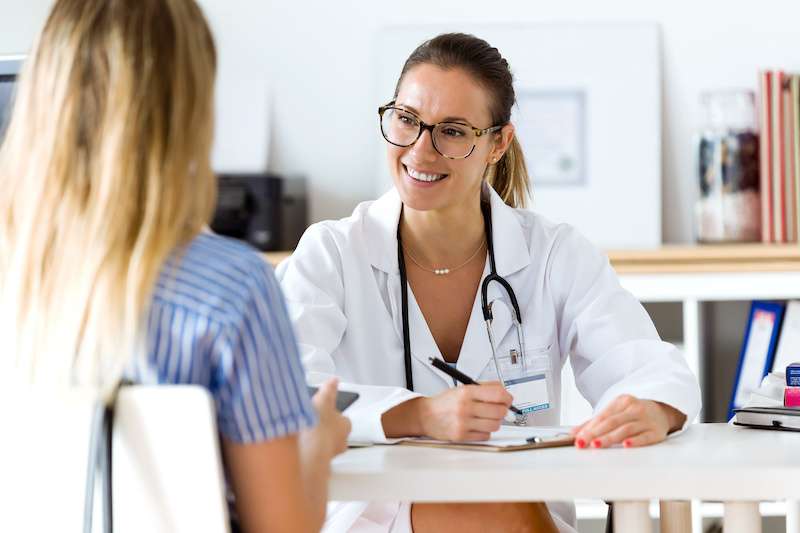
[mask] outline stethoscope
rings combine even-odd
[[[497,273],[494,253],[490,203],[481,201],[481,209],[484,221],[485,234],[490,264],[490,272],[483,280],[481,286],[481,301],[484,320],[486,324],[493,359],[500,381],[505,383],[499,363],[491,324],[493,319],[492,303],[488,301],[488,286],[493,282],[500,284],[505,290],[511,303],[513,311],[512,318],[516,326],[522,366],[525,370],[525,350],[521,314],[515,294],[510,284]],[[408,284],[400,231],[400,225],[398,222],[397,235],[398,246],[397,253],[401,284],[402,325],[404,348],[405,382],[407,390],[414,391],[411,363],[410,336],[408,316]]]

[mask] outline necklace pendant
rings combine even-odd
[[[444,268],[440,269],[434,269],[434,273],[437,275],[444,275],[449,274],[450,270],[449,268]]]

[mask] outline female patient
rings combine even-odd
[[[482,440],[499,427],[512,403],[530,412],[518,424],[551,426],[560,424],[560,377],[563,364],[570,357],[579,390],[595,408],[597,416],[576,431],[577,447],[640,446],[656,443],[694,418],[699,408],[699,387],[676,348],[661,341],[642,306],[620,286],[606,258],[572,228],[552,223],[522,207],[528,194],[528,179],[520,146],[510,119],[515,97],[510,67],[498,50],[475,36],[445,33],[417,47],[402,67],[395,91],[378,112],[394,189],[376,201],[362,204],[346,219],[317,224],[308,230],[294,254],[278,268],[311,380],[336,374],[362,393],[361,408],[351,412],[354,439],[380,441],[387,437],[423,435],[452,440]],[[574,511],[569,504],[437,504],[378,503],[331,506],[331,530],[443,532],[496,531],[574,531]],[[451,378],[429,364],[429,357],[442,359],[471,377],[490,384],[455,387]],[[482,283],[495,271],[509,286],[493,281],[487,287],[487,303],[491,305],[493,342],[487,333],[482,302]]]
[[[309,400],[293,334],[274,274],[249,247],[203,231],[215,204],[215,181],[209,162],[212,132],[215,47],[203,14],[192,0],[57,0],[27,65],[0,158],[0,336],[4,344],[0,364],[3,378],[51,386],[98,386],[109,395],[122,376],[141,383],[186,383],[207,386],[215,400],[226,467],[242,529],[255,532],[314,531],[322,525],[330,459],[344,448],[349,422],[334,410],[335,383],[327,383],[315,399],[316,414]]]

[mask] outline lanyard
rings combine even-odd
[[[518,330],[521,329],[521,313],[513,290],[508,282],[502,277],[497,274],[493,246],[491,216],[490,206],[488,202],[481,202],[481,209],[484,220],[484,227],[490,264],[490,272],[483,281],[481,287],[482,310],[485,319],[489,324],[492,319],[491,304],[487,302],[488,284],[493,281],[500,283],[508,293],[515,313]],[[403,332],[405,377],[406,387],[409,391],[413,391],[413,377],[411,367],[410,330],[408,316],[408,284],[400,231],[400,223],[398,223],[397,232],[397,254],[401,285],[402,328]],[[491,337],[491,329],[488,328],[493,351],[494,353],[494,343]],[[493,353],[494,359],[496,360],[496,355]]]

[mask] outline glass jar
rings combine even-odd
[[[720,91],[705,93],[701,96],[704,124],[696,138],[695,151],[697,158],[699,197],[695,207],[695,224],[697,240],[701,242],[752,242],[761,240],[761,228],[759,183],[759,136],[756,128],[755,97],[753,91]]]

